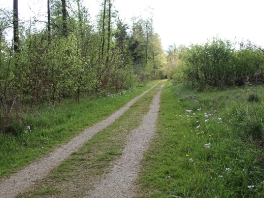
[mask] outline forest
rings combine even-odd
[[[101,0],[101,9],[98,13],[96,25],[91,22],[89,11],[83,4],[83,0],[47,0],[47,6],[46,21],[39,21],[37,15],[28,21],[20,20],[18,0],[13,0],[13,10],[0,9],[0,16],[0,119],[0,131],[7,133],[18,133],[14,127],[23,118],[23,113],[33,108],[40,108],[44,104],[52,107],[63,99],[72,98],[78,103],[81,97],[91,97],[104,96],[130,89],[139,84],[143,84],[151,80],[163,78],[166,59],[159,36],[154,30],[151,16],[146,19],[139,17],[134,17],[130,25],[120,18],[112,0]],[[10,32],[13,32],[12,41],[8,40]],[[40,24],[45,24],[43,28],[38,28]]]

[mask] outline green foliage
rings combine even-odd
[[[264,157],[263,150],[260,139],[252,139],[253,132],[259,134],[263,129],[263,114],[260,102],[258,103],[248,103],[247,98],[253,91],[246,89],[230,89],[226,91],[202,92],[196,92],[184,85],[168,83],[163,90],[161,98],[161,107],[157,127],[157,133],[150,145],[150,149],[146,153],[142,165],[140,177],[137,183],[139,187],[137,197],[229,197],[253,197],[260,198],[264,196],[263,177],[263,171],[264,166],[263,161]],[[262,96],[264,92],[263,87],[258,87],[258,95]],[[253,109],[252,104],[255,105]]]
[[[107,97],[102,97],[92,100],[89,98],[81,98],[79,104],[75,103],[73,99],[63,99],[59,105],[52,106],[48,105],[43,105],[39,108],[31,109],[26,113],[24,113],[22,119],[14,117],[8,119],[9,127],[5,133],[0,133],[0,178],[8,175],[44,155],[52,151],[55,147],[68,141],[86,128],[104,119],[115,111],[120,108],[133,98],[154,85],[154,83],[147,84],[148,85],[125,91],[118,94],[112,94]],[[4,119],[0,119],[0,125],[3,120]]]
[[[205,90],[209,87],[217,87],[222,88],[234,85],[243,85],[247,82],[264,82],[263,76],[264,58],[264,53],[259,49],[252,45],[248,45],[238,50],[236,50],[233,44],[229,41],[225,41],[218,39],[214,39],[210,42],[208,42],[203,45],[193,45],[186,49],[181,55],[181,64],[177,69],[174,77],[176,81],[183,81],[190,84],[193,87],[199,90]]]
[[[133,87],[140,81],[144,83],[152,79],[156,79],[162,77],[162,69],[164,54],[161,48],[161,44],[157,34],[153,32],[152,19],[145,20],[139,19],[133,26],[134,31],[131,36],[128,32],[129,26],[119,18],[111,0],[106,1],[105,12],[100,12],[98,18],[98,24],[92,25],[89,18],[89,11],[83,6],[81,1],[66,2],[66,5],[71,5],[71,9],[67,8],[66,24],[62,14],[62,1],[58,0],[51,0],[50,5],[51,16],[50,25],[50,31],[33,27],[34,26],[20,28],[20,52],[15,54],[11,46],[5,41],[6,29],[11,25],[6,18],[7,12],[0,13],[0,121],[0,131],[4,132],[13,131],[17,123],[22,123],[23,113],[36,106],[40,107],[44,104],[55,105],[65,98],[72,98],[78,102],[81,96],[106,95],[120,92]],[[68,33],[64,32],[66,27]]]

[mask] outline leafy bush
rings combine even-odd
[[[264,83],[264,54],[262,50],[250,44],[244,46],[241,43],[241,47],[238,51],[231,42],[218,39],[214,39],[203,45],[193,45],[183,51],[181,55],[181,63],[175,72],[174,77],[174,81],[183,81],[189,84],[193,87],[199,90],[211,90],[212,87],[222,88],[235,85],[243,85],[247,82]]]

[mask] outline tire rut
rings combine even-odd
[[[143,152],[148,149],[150,139],[152,138],[155,132],[156,122],[158,116],[160,96],[163,85],[154,97],[148,113],[144,116],[141,125],[130,133],[128,139],[127,139],[125,148],[122,155],[120,157],[115,163],[113,168],[111,172],[105,175],[101,182],[95,186],[95,188],[89,192],[84,198],[130,198],[134,196],[134,192],[135,188],[134,182],[138,175],[139,170],[140,166],[140,162],[143,158]]]

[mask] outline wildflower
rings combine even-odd
[[[223,176],[221,175],[217,176],[220,178],[223,178]]]
[[[210,117],[206,114],[203,116],[206,118]]]
[[[201,107],[197,109],[197,111],[201,111],[202,110]]]
[[[186,157],[189,157],[189,154],[186,154]]]
[[[230,168],[226,168],[226,171],[229,172],[232,170]]]
[[[31,133],[31,127],[29,126],[27,126],[28,129]]]
[[[203,145],[207,148],[210,148],[211,144],[209,143]]]
[[[223,120],[221,119],[223,118],[218,118],[219,121]]]
[[[191,111],[193,110],[187,110],[184,112],[189,113],[193,112]]]
[[[206,119],[205,122],[208,122],[208,119]]]
[[[200,125],[199,125],[195,128],[199,129],[200,127]]]
[[[193,159],[191,158],[189,158],[189,162],[193,162]]]
[[[192,114],[195,115],[195,113]]]
[[[256,187],[254,185],[250,185],[246,187],[250,189]]]
[[[204,134],[204,131],[202,131],[201,134]]]

